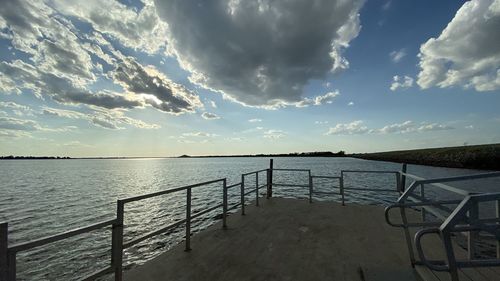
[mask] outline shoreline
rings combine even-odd
[[[467,146],[434,148],[382,152],[359,154],[351,154],[350,157],[368,160],[384,161],[391,162],[413,164],[439,167],[471,169],[500,171],[500,144],[495,144],[475,145]]]

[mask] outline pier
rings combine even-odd
[[[453,177],[426,179],[407,173],[405,164],[400,171],[341,170],[337,176],[315,175],[308,169],[274,168],[272,159],[269,168],[242,174],[240,183],[228,184],[226,178],[222,178],[118,200],[116,204],[116,218],[36,240],[10,245],[8,223],[0,223],[0,281],[16,281],[16,255],[20,252],[103,228],[111,228],[111,259],[108,266],[80,279],[89,280],[112,274],[115,281],[150,280],[372,280],[476,281],[500,280],[500,193],[471,193],[447,184],[459,181],[500,177],[500,172],[495,172]],[[185,218],[138,237],[124,237],[126,204],[173,193],[185,194]],[[178,227],[185,230],[184,242],[140,266],[124,271],[123,250]],[[204,185],[220,185],[220,204],[195,210],[192,206],[192,192]],[[356,196],[360,192],[388,192],[399,198],[388,207],[350,204],[348,198]],[[394,176],[394,182],[384,187],[352,187],[345,183],[347,174],[362,176],[368,174],[386,174]],[[218,223],[194,235],[191,226],[194,219],[213,212],[220,214]],[[496,256],[480,256],[477,244],[484,240],[492,241],[496,246]],[[275,182],[272,176],[282,172],[297,173],[305,180],[301,182]],[[273,189],[294,188],[301,199],[286,199],[273,196]],[[496,204],[496,216],[484,217],[479,210],[486,203]],[[339,200],[321,202],[316,200],[320,194],[337,195]],[[445,191],[454,196],[440,198],[430,197],[428,191]],[[238,203],[230,205],[228,191],[233,189],[238,190]],[[315,189],[318,179],[330,182],[328,191]],[[466,245],[461,245],[458,240],[465,237]]]

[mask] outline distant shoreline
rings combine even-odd
[[[149,159],[188,158],[248,158],[263,157],[267,158],[276,157],[350,157],[369,160],[414,164],[432,166],[456,168],[476,169],[485,170],[500,170],[500,143],[495,144],[473,145],[468,146],[450,147],[407,150],[393,151],[370,153],[361,153],[347,154],[343,151],[335,152],[311,152],[280,154],[261,154],[239,155],[218,155],[196,156],[185,155],[169,157],[81,157],[73,158],[69,157],[47,156],[1,156],[0,160],[87,160],[126,159]]]
[[[500,143],[495,144],[475,145],[466,146],[452,147],[421,149],[394,151],[371,153],[357,154],[352,154],[347,156],[361,159],[383,161],[433,166],[455,168],[475,169],[484,170],[500,170]]]

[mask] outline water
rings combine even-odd
[[[9,243],[23,242],[101,221],[114,218],[117,199],[215,179],[227,177],[228,185],[239,182],[243,173],[266,168],[269,164],[266,158],[185,158],[181,159],[73,160],[34,160],[0,161],[0,221],[9,221],[10,236]],[[110,229],[106,228],[18,254],[18,277],[22,280],[74,280],[109,264],[110,254]],[[185,193],[181,192],[125,205],[125,241],[129,240],[183,218],[185,214]],[[298,168],[311,169],[313,175],[338,175],[341,169],[388,170],[400,170],[401,164],[346,158],[275,158],[275,168]],[[185,228],[180,227],[174,230],[146,241],[126,250],[124,255],[125,263],[131,266],[143,263],[182,241]],[[222,203],[221,183],[193,189],[193,212]],[[375,174],[371,175],[347,175],[345,186],[377,188],[395,188],[395,176]],[[395,195],[381,192],[369,192],[359,193],[354,197],[351,191],[346,193],[347,203],[386,205],[396,199]],[[427,178],[477,173],[473,170],[442,168],[409,165],[408,172]],[[488,179],[461,183],[454,186],[477,191],[498,191],[499,179]],[[275,171],[274,182],[281,183],[307,184],[307,174],[281,172]],[[288,188],[274,187],[274,195],[295,198],[306,198],[307,188]],[[221,212],[217,210],[201,217],[193,223],[192,231],[197,232],[216,222],[214,217]],[[339,183],[329,180],[317,180],[314,184],[316,190],[332,191],[332,186]],[[229,203],[239,202],[239,191],[235,188],[230,190]],[[323,195],[318,200],[340,200],[336,195]],[[255,186],[254,176],[245,179],[246,185]],[[263,173],[260,184],[264,184],[265,178]]]

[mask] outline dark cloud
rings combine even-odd
[[[291,103],[300,101],[303,88],[310,79],[322,79],[331,71],[338,71],[348,67],[348,62],[342,55],[342,51],[359,32],[359,10],[363,1],[340,1],[328,0],[311,2],[307,1],[232,1],[223,0],[203,2],[180,0],[176,1],[156,1],[157,11],[161,18],[168,23],[169,33],[169,51],[177,57],[182,67],[191,72],[191,80],[199,85],[225,93],[229,97],[248,105],[271,106],[284,102]]]
[[[81,104],[92,105],[110,109],[119,108],[132,108],[145,105],[137,100],[131,100],[122,95],[106,93],[93,93],[82,87],[77,86],[70,80],[53,74],[40,71],[31,65],[18,60],[12,63],[0,62],[0,73],[17,82],[20,87],[32,90],[36,95],[46,95],[61,103]]]
[[[198,96],[188,90],[183,86],[172,82],[157,70],[151,67],[147,68],[143,67],[132,58],[125,58],[122,62],[118,64],[117,68],[108,74],[127,91],[137,94],[145,94],[154,96],[157,99],[147,99],[146,102],[152,106],[162,111],[175,114],[187,112],[194,112],[194,108],[203,106]]]

